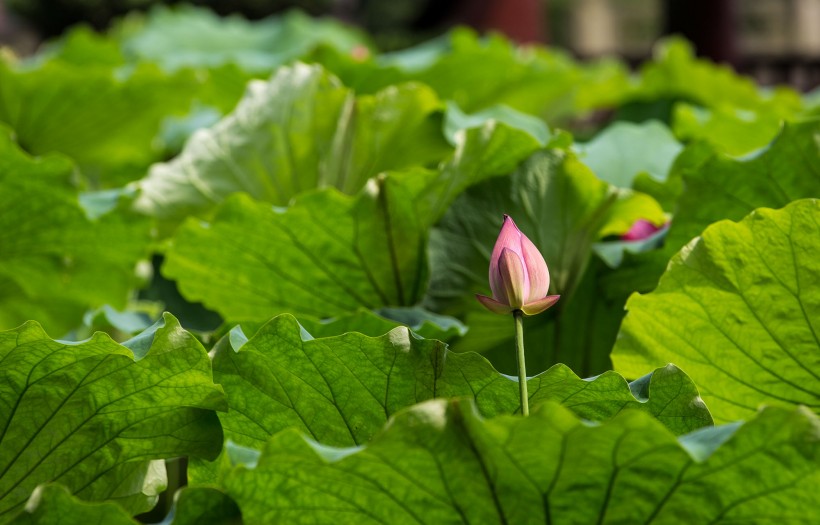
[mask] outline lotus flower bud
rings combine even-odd
[[[620,237],[623,241],[637,241],[646,239],[665,227],[665,225],[658,226],[644,219],[637,219],[632,225],[629,230]]]
[[[494,313],[508,314],[520,309],[525,315],[533,315],[543,312],[558,301],[559,295],[548,296],[550,277],[545,260],[533,243],[520,231],[509,216],[504,215],[504,222],[492,253],[490,262],[489,281],[493,298],[476,294],[479,302]]]

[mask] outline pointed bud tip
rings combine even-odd
[[[506,224],[511,224],[517,230],[518,230],[517,226],[511,216],[506,214],[503,214],[503,223],[502,227],[508,225]]]

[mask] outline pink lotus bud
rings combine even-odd
[[[490,287],[492,291],[492,298],[476,294],[478,301],[493,313],[508,314],[519,309],[526,315],[534,315],[544,311],[556,303],[560,297],[559,295],[547,296],[550,280],[549,272],[544,258],[533,244],[517,227],[509,216],[504,215],[504,222],[491,255],[489,274]]]
[[[629,230],[620,237],[623,241],[631,241],[644,240],[663,228],[665,225],[658,226],[644,219],[637,219],[632,225]]]

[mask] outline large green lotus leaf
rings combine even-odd
[[[78,201],[77,192],[72,183],[74,167],[65,157],[53,155],[33,159],[21,151],[4,130],[0,129],[0,250],[0,329],[11,328],[35,317],[50,331],[61,335],[79,324],[83,314],[88,308],[108,304],[123,307],[129,290],[139,282],[134,271],[137,261],[146,255],[149,238],[149,226],[147,221],[116,209],[93,220],[89,219]]]
[[[731,155],[743,155],[766,146],[780,131],[782,118],[775,115],[731,108],[717,108],[711,111],[686,103],[675,104],[673,112],[673,127],[676,135],[685,141],[700,140],[707,142],[721,151]]]
[[[233,113],[213,127],[195,134],[178,157],[168,163],[155,165],[140,185],[142,192],[136,203],[138,210],[164,218],[178,218],[207,210],[231,193],[243,191],[260,200],[284,206],[298,193],[329,185],[350,194],[360,190],[366,180],[382,171],[436,162],[447,156],[449,149],[440,130],[442,104],[429,88],[416,84],[392,86],[374,95],[358,97],[319,66],[296,65],[279,69],[268,82],[256,81],[249,84],[246,94]]]
[[[157,63],[170,72],[187,67],[210,68],[234,63],[246,71],[267,73],[279,66],[302,56],[319,45],[326,45],[345,53],[368,44],[368,37],[360,31],[330,19],[313,18],[296,11],[258,21],[249,21],[240,17],[220,17],[207,9],[190,6],[181,6],[174,8],[156,7],[141,21],[132,16],[117,28],[114,34],[121,43],[125,54],[129,59]]]
[[[693,46],[682,38],[670,38],[659,43],[654,51],[652,60],[646,62],[641,69],[639,85],[629,96],[638,100],[679,99],[693,102],[708,108],[732,108],[755,111],[780,118],[792,118],[802,110],[803,103],[799,94],[791,88],[779,87],[765,91],[759,88],[751,78],[739,75],[726,65],[719,65],[705,59],[696,58]]]
[[[357,333],[314,339],[290,316],[286,314],[275,318],[248,340],[240,329],[235,329],[218,343],[214,352],[214,378],[225,390],[231,411],[220,415],[226,437],[240,445],[258,448],[273,434],[290,427],[296,427],[323,444],[345,446],[366,443],[395,412],[412,404],[435,397],[473,396],[482,414],[488,417],[521,411],[517,379],[497,373],[486,359],[475,353],[452,353],[443,342],[415,337],[404,327],[396,328],[376,339]],[[531,406],[536,406],[551,400],[560,402],[587,419],[604,420],[626,409],[637,409],[651,413],[678,435],[711,423],[709,412],[699,399],[697,389],[684,373],[671,364],[629,384],[618,374],[608,372],[592,379],[581,379],[564,365],[557,366],[528,380]]]
[[[302,194],[284,211],[241,194],[232,195],[219,207],[215,218],[208,223],[190,219],[179,228],[167,253],[162,273],[176,280],[183,295],[190,301],[200,301],[229,320],[263,321],[278,313],[287,312],[323,318],[341,316],[362,307],[369,310],[387,306],[411,306],[417,304],[427,283],[426,243],[429,228],[466,186],[492,176],[507,173],[539,145],[528,133],[491,122],[463,133],[455,155],[438,170],[415,169],[371,179],[357,196],[346,196],[331,188]]]
[[[165,116],[185,113],[199,84],[192,74],[165,75],[152,66],[141,67],[122,78],[109,67],[89,67],[57,61],[51,61],[32,69],[15,69],[0,62],[0,122],[12,127],[20,146],[31,154],[62,153],[74,159],[95,187],[117,187],[142,175],[149,164],[157,160],[160,152],[153,147],[153,141]]]
[[[649,121],[640,124],[625,122],[617,122],[604,130],[587,143],[576,146],[579,151],[579,158],[601,179],[616,186],[626,188],[632,187],[634,178],[641,173],[661,182],[665,181],[675,159],[683,148],[670,131],[663,123],[656,121]]]
[[[176,233],[163,265],[163,274],[177,281],[180,291],[188,300],[201,302],[227,319],[260,320],[285,310],[322,318],[343,315],[360,307],[368,309],[390,305],[411,305],[417,302],[425,284],[427,268],[423,257],[426,234],[406,189],[389,177],[380,183],[375,182],[357,197],[348,197],[331,189],[303,195],[284,214],[243,194],[232,195],[224,202],[213,221],[203,224],[190,218]]]
[[[803,404],[820,413],[820,293],[820,203],[814,199],[797,201],[780,210],[759,209],[738,223],[723,221],[712,225],[674,257],[656,290],[646,295],[633,296],[627,304],[628,311],[612,356],[617,370],[629,376],[640,374],[647,367],[672,359],[692,375],[718,420],[724,421],[750,417],[762,403],[788,406]]]
[[[431,283],[426,301],[436,310],[456,314],[480,308],[473,293],[487,293],[489,287],[487,275],[490,254],[499,231],[503,213],[512,216],[518,226],[541,251],[550,269],[551,291],[569,298],[580,281],[591,254],[592,244],[604,236],[626,232],[636,219],[643,218],[659,223],[665,220],[662,209],[653,199],[645,195],[614,187],[600,180],[572,154],[558,150],[543,150],[533,155],[510,177],[493,178],[471,188],[458,197],[431,236]]]
[[[69,491],[62,485],[49,483],[37,487],[33,492],[24,509],[8,523],[15,525],[86,525],[95,523],[109,525],[135,525],[139,524],[120,506],[111,502],[89,503],[71,495]]]
[[[667,239],[667,250],[672,254],[712,223],[723,219],[740,220],[754,209],[762,207],[780,208],[797,199],[820,196],[820,119],[813,119],[784,125],[783,129],[769,147],[754,154],[740,159],[716,152],[707,157],[702,153],[693,156],[693,161],[679,167],[684,183],[684,189],[677,203],[677,209]]]
[[[101,332],[81,343],[66,343],[50,339],[38,324],[32,321],[16,329],[0,333],[0,360],[3,366],[0,387],[0,450],[0,522],[5,522],[22,508],[34,488],[43,482],[59,482],[85,501],[116,500],[132,513],[150,509],[165,484],[164,463],[151,460],[187,455],[210,459],[218,454],[222,441],[221,427],[214,411],[227,409],[221,388],[213,383],[210,361],[204,349],[193,336],[181,329],[175,318],[167,314],[156,326],[121,346]]]
[[[367,446],[334,449],[304,436],[294,429],[279,433],[266,443],[256,462],[235,467],[221,482],[226,492],[239,504],[245,522],[310,524],[339,522],[408,524],[479,523],[485,524],[614,523],[811,523],[817,519],[817,487],[820,482],[819,424],[816,416],[804,410],[766,409],[745,424],[711,427],[676,439],[665,427],[643,412],[625,411],[603,424],[589,424],[555,402],[545,402],[526,418],[506,416],[483,420],[470,400],[432,400],[397,414]]]

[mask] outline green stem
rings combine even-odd
[[[525,361],[525,355],[523,335],[523,314],[519,309],[513,312],[515,324],[518,369],[520,394],[522,415],[529,416],[527,379]]]

